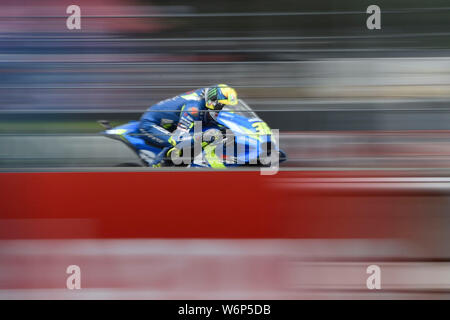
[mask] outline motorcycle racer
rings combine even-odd
[[[191,133],[194,125],[194,121],[202,121],[202,124],[206,125],[215,119],[219,111],[226,105],[236,105],[238,101],[236,90],[225,84],[220,84],[210,87],[202,88],[185,93],[162,101],[150,107],[141,117],[139,129],[148,143],[164,148],[151,166],[156,167],[161,166],[164,156],[169,155],[180,141],[188,139],[192,139]]]

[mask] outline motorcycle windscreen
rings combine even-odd
[[[267,143],[271,141],[270,135],[260,135],[252,124],[263,121],[259,118],[247,118],[242,115],[231,112],[221,111],[217,120],[221,124],[227,127],[233,133],[235,142],[235,148],[233,156],[236,160],[237,164],[257,164],[260,157],[266,155],[267,151]],[[230,150],[224,152],[229,156]]]

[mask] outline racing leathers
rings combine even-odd
[[[148,143],[161,147],[163,150],[152,165],[159,166],[163,158],[167,152],[182,140],[190,137],[189,133],[193,128],[195,121],[202,121],[202,124],[207,124],[211,119],[205,111],[208,110],[205,106],[204,92],[206,88],[203,88],[185,93],[162,101],[150,107],[142,116],[140,120],[140,131]]]

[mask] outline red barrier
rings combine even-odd
[[[42,232],[33,232],[33,236],[46,237],[66,237],[63,231],[71,233],[71,237],[86,236],[84,228],[95,229],[95,237],[124,237],[128,238],[151,237],[256,237],[277,236],[277,230],[274,209],[276,198],[267,194],[262,177],[257,173],[239,173],[229,174],[218,172],[178,173],[157,172],[141,173],[123,173],[6,173],[0,175],[2,219],[42,219]],[[53,229],[54,219],[70,219]],[[70,223],[75,223],[75,228],[82,229],[75,232],[70,232]]]
[[[329,182],[314,182],[316,178],[342,176],[342,173],[325,172],[281,172],[273,176],[263,176],[258,172],[74,172],[70,173],[0,173],[0,239],[27,238],[329,238],[384,237],[401,236],[410,231],[410,225],[404,227],[405,219],[395,219],[399,213],[415,214],[416,198],[400,193],[385,192],[377,193],[369,190],[367,194],[357,192],[362,187],[357,185],[351,190],[348,182],[337,182],[338,186]],[[439,210],[439,204],[429,200],[426,204],[428,210]],[[385,184],[378,182],[376,190],[385,188]]]

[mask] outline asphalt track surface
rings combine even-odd
[[[405,132],[281,132],[280,137],[280,146],[288,154],[288,161],[281,164],[282,168],[298,169],[333,168],[346,170],[354,168],[385,169],[409,169],[420,168],[428,170],[450,169],[450,131],[409,131]],[[138,164],[139,160],[133,151],[121,142],[98,135],[11,135],[0,135],[0,168],[4,171],[9,169],[16,170],[60,168],[74,168],[100,170],[119,168],[126,163]]]

